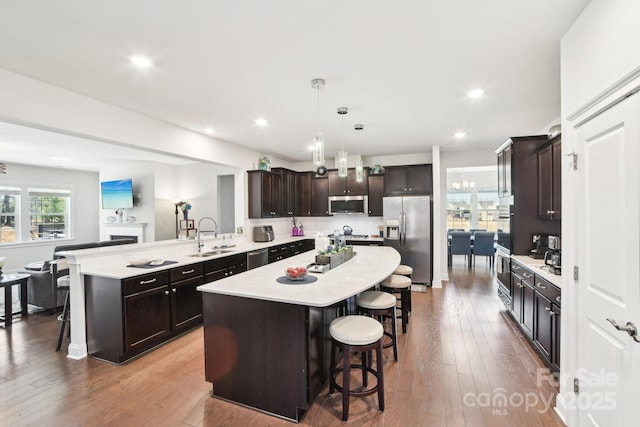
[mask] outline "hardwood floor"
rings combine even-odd
[[[484,264],[479,261],[474,274],[470,274],[462,262],[454,264],[451,281],[440,289],[428,289],[426,293],[412,293],[412,310],[408,331],[399,337],[399,361],[394,363],[391,348],[385,349],[385,385],[386,409],[384,413],[378,412],[376,395],[352,399],[348,424],[378,426],[516,426],[520,425],[563,426],[554,411],[555,391],[547,379],[547,370],[504,311],[504,306],[496,295],[496,282]],[[265,426],[288,425],[292,423],[211,397],[211,385],[204,380],[203,329],[199,328],[125,365],[115,366],[90,358],[78,361],[66,359],[66,353],[54,351],[59,323],[54,318],[42,313],[15,322],[11,329],[0,329],[0,424],[15,426],[45,425],[50,426],[144,426]],[[303,419],[302,425],[341,425],[341,395],[327,396],[327,385]]]

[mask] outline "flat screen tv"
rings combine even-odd
[[[125,180],[107,181],[101,182],[102,204],[102,208],[105,209],[133,208],[133,198],[132,179],[123,179]]]

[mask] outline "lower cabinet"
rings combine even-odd
[[[196,288],[203,283],[203,267],[201,263],[150,274],[146,274],[122,280],[93,276],[85,276],[85,287],[88,353],[95,357],[119,364],[124,362],[178,335],[202,322],[202,298]]]
[[[512,298],[511,315],[517,322],[524,333],[530,340],[533,346],[553,371],[559,371],[560,357],[560,317],[561,291],[553,284],[516,261],[512,261]]]
[[[215,259],[209,260],[204,263],[204,272],[205,276],[204,281],[207,283],[217,280],[219,280],[232,275],[247,271],[247,257],[246,253],[242,253]]]

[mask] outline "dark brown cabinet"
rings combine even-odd
[[[312,178],[314,174],[313,172],[301,172],[296,174],[297,188],[297,207],[296,211],[299,216],[311,216],[312,206]]]
[[[555,220],[561,219],[561,138],[559,134],[547,145],[538,151],[538,215],[543,218]]]
[[[497,154],[498,176],[498,193],[499,197],[509,196],[512,194],[511,183],[511,174],[512,152],[511,145],[508,145]]]
[[[128,354],[137,354],[167,339],[171,335],[170,296],[166,284],[139,292],[135,292],[124,296],[123,302],[124,328],[124,348],[119,352],[113,352],[113,356],[117,362]],[[99,352],[93,354],[97,357],[111,360],[107,354],[103,355]],[[148,281],[148,277],[138,279],[142,281]]]
[[[329,216],[329,211],[328,199],[329,195],[329,183],[327,177],[313,177],[311,180],[311,216]]]
[[[356,182],[356,176],[355,169],[352,168],[347,170],[347,177],[340,177],[337,170],[332,170],[328,172],[328,176],[329,196],[358,195],[367,195],[367,184],[368,168],[364,168],[362,182]]]
[[[246,253],[242,253],[205,261],[204,266],[204,282],[207,283],[225,278],[242,272],[247,271],[247,257]]]
[[[422,165],[394,166],[389,166],[385,168],[384,190],[384,195],[388,196],[407,195],[431,195],[433,192],[433,188],[432,165],[428,164]]]
[[[248,171],[249,218],[263,218],[278,217],[282,216],[282,175],[276,172],[257,170],[253,171]]]
[[[282,177],[281,193],[282,205],[281,212],[282,216],[299,216],[297,208],[298,203],[297,198],[298,193],[297,188],[297,181],[296,177],[297,173],[291,170],[280,168],[275,168],[271,170],[276,173],[279,171]]]
[[[383,216],[383,206],[384,184],[385,175],[368,175],[368,216]]]
[[[311,250],[315,249],[315,241],[310,239],[305,239],[284,244],[272,246],[268,248],[268,263],[276,262],[299,254]]]
[[[203,264],[193,264],[186,266],[170,270],[171,311],[172,327],[175,332],[179,332],[190,328],[202,321],[202,306],[200,293],[196,288],[203,283]]]
[[[537,351],[552,370],[559,371],[560,357],[560,318],[561,292],[559,288],[518,262],[512,261],[512,301],[511,314]]]

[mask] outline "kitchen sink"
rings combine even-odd
[[[188,255],[188,256],[193,257],[206,257],[224,254],[227,253],[234,252],[234,250],[232,249],[215,249],[217,250],[205,251],[207,252],[196,253]]]

